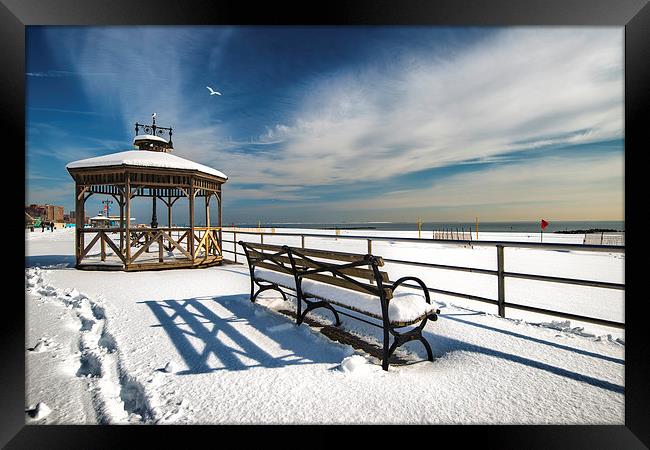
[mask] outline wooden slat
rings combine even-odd
[[[144,251],[146,251],[157,238],[160,233],[160,230],[159,232],[155,234],[151,240],[150,240],[137,251],[131,258],[129,262],[130,263],[131,263],[137,259]]]
[[[207,255],[208,251],[206,243],[209,234],[207,231],[200,240],[198,245],[195,250],[195,255],[199,252],[202,247],[205,249],[205,252]]]
[[[181,245],[172,238],[171,235],[166,234],[163,230],[161,233],[172,245],[174,247],[180,250],[188,259],[192,259],[190,254],[184,249],[183,249]]]
[[[221,249],[219,245],[218,240],[214,237],[213,233],[209,233],[209,238],[212,242],[220,254],[221,254]]]
[[[105,241],[118,257],[119,257],[123,264],[127,264],[125,258],[117,247],[111,239],[104,233],[103,238]]]
[[[314,257],[333,260],[352,262],[359,261],[365,259],[366,255],[338,252],[316,249],[308,249],[296,248],[290,247],[295,251],[299,252],[309,257]],[[282,246],[277,245],[254,243],[245,242],[249,247],[263,249],[263,250],[280,251],[282,250]],[[377,257],[377,262],[378,266],[383,266],[384,264],[382,257]]]
[[[370,269],[354,268],[348,268],[346,269],[337,269],[342,273],[353,277],[362,278],[367,280],[371,278],[374,279],[374,271]],[[297,266],[312,268],[319,268],[318,264],[294,256],[294,260]],[[275,259],[282,262],[290,264],[290,259],[285,256],[276,256]],[[388,273],[386,272],[380,271],[381,280],[385,282],[389,281]],[[257,252],[258,255],[264,255],[266,254]]]
[[[362,278],[366,280],[374,280],[374,272],[372,269],[352,268],[338,270],[342,273],[353,277]],[[319,268],[318,264],[305,260],[296,256],[294,259],[299,267],[300,266],[312,268]],[[283,250],[282,246],[266,244],[255,244],[255,246],[278,252]],[[251,256],[258,258],[263,258],[268,257],[268,253],[259,252],[253,248],[251,250]],[[289,258],[285,256],[276,256],[276,260],[291,264]],[[387,272],[380,271],[381,280],[385,282],[389,281],[389,277]]]
[[[88,246],[84,249],[83,250],[80,256],[80,260],[84,258],[90,250],[95,244],[100,237],[100,232],[98,232],[94,238],[91,241]]]
[[[364,293],[372,295],[372,291],[377,289],[377,287],[365,283],[361,283],[362,285],[367,287],[369,290],[364,289],[364,288],[353,283],[347,280],[331,276],[319,274],[311,274],[309,275],[305,275],[304,278],[308,278],[317,281]],[[392,299],[392,289],[384,286],[384,292],[388,300]]]
[[[91,186],[85,186],[77,195],[77,200],[79,200],[83,198],[85,193],[90,187]]]
[[[265,263],[267,262],[259,262],[254,264],[255,267],[260,267],[271,270],[283,273],[291,274],[291,268],[289,267],[285,267],[281,268],[281,267],[271,262]]]
[[[310,274],[303,277],[327,284],[333,285],[363,293],[370,294],[377,289],[376,287],[362,282],[362,286],[357,285],[347,280],[323,274]],[[281,268],[278,265],[271,263],[258,262],[253,265],[282,273],[286,273],[291,274],[291,268]],[[387,299],[392,299],[392,289],[385,286],[384,290]],[[367,287],[367,291],[363,286]]]

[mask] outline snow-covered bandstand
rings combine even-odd
[[[154,114],[152,125],[143,125],[136,123],[136,134],[133,143],[139,149],[126,151],[70,162],[66,167],[76,184],[75,192],[76,238],[76,267],[82,269],[134,271],[156,269],[204,267],[222,263],[221,213],[222,197],[222,186],[227,180],[227,176],[218,170],[171,154],[173,147],[171,137],[173,129],[156,126]],[[84,227],[86,199],[95,194],[112,196],[119,206],[119,227]],[[125,219],[131,216],[132,201],[137,197],[152,198],[152,213],[151,222],[147,227],[135,226]],[[172,226],[172,205],[181,198],[187,198],[189,206],[189,226]],[[204,198],[205,216],[205,226],[195,226],[195,204],[198,197]],[[167,225],[158,225],[156,200],[160,200],[167,208]],[[216,197],[218,214],[216,227],[210,224],[210,199]],[[99,253],[95,248],[99,243]]]

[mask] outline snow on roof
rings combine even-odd
[[[215,169],[168,153],[142,150],[130,150],[71,162],[66,165],[67,170],[68,169],[123,165],[166,168],[190,170],[194,170],[222,178],[227,180],[228,176]]]
[[[135,144],[137,141],[142,140],[153,140],[166,143],[170,142],[166,140],[165,139],[158,136],[146,134],[142,135],[136,135],[134,138],[133,143]]]

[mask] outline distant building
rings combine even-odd
[[[53,222],[59,223],[63,222],[64,210],[65,209],[61,206],[47,205],[48,211],[48,219]]]
[[[37,218],[45,220],[47,220],[47,209],[45,205],[40,205],[32,204],[26,207],[25,208],[25,212],[35,219]]]
[[[34,219],[38,218],[44,221],[49,221],[57,223],[62,223],[64,215],[64,208],[61,206],[51,205],[47,204],[43,205],[31,204],[25,207],[25,213],[29,214]]]

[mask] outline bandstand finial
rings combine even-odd
[[[172,135],[172,128],[161,127],[156,125],[156,115],[155,111],[152,115],[152,124],[150,125],[135,123],[135,127],[136,135],[133,142],[140,150],[156,151],[163,152],[169,152],[173,150]],[[141,130],[143,134],[139,134]]]

